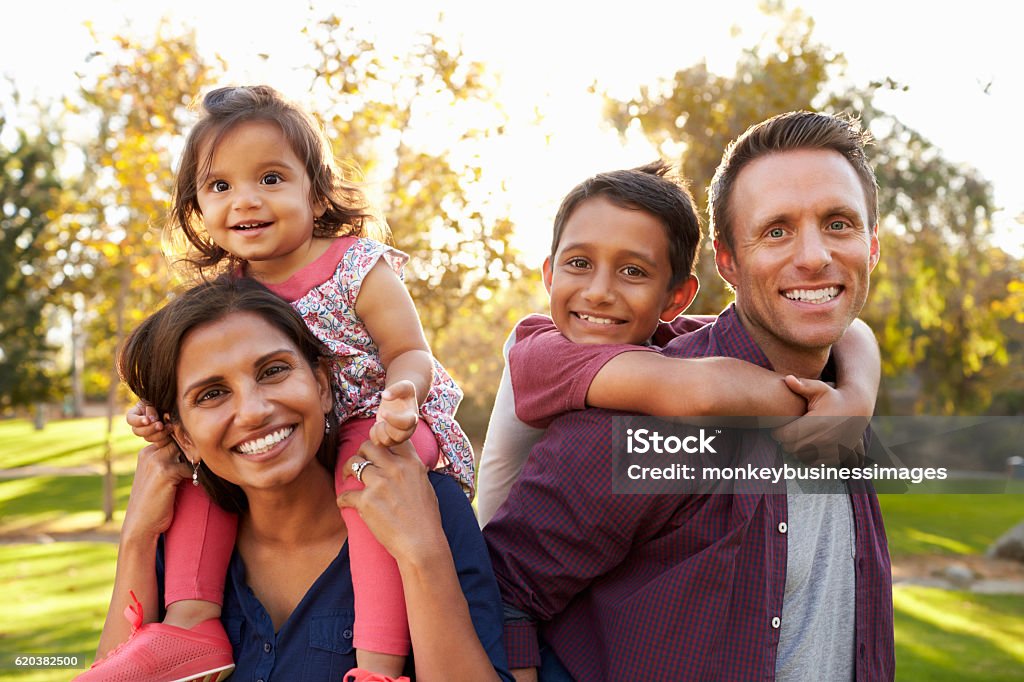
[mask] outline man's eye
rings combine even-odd
[[[846,224],[844,221],[836,220],[829,223],[829,229],[833,231],[840,231],[846,229]]]
[[[281,175],[275,172],[272,172],[265,175],[262,180],[263,184],[270,185],[274,185],[278,184],[284,180]]]
[[[782,228],[774,228],[769,231],[768,235],[772,238],[780,238],[784,236],[785,232]]]
[[[230,188],[227,182],[222,180],[217,180],[211,183],[210,187],[212,191],[218,193],[226,191]]]

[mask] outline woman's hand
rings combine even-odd
[[[171,526],[177,485],[192,474],[190,466],[182,461],[180,452],[174,440],[167,439],[164,445],[151,444],[140,451],[121,533],[129,537],[156,538]]]
[[[442,547],[447,548],[447,541],[443,533],[436,495],[427,478],[427,472],[409,440],[390,449],[366,441],[357,454],[343,464],[346,476],[353,476],[352,463],[371,462],[363,467],[361,476],[365,489],[344,492],[337,499],[339,507],[351,507],[357,511],[376,538],[401,565],[403,560],[417,560]]]

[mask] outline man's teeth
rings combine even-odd
[[[250,455],[259,454],[266,451],[289,436],[293,431],[295,427],[286,427],[261,438],[243,443],[236,448],[244,454]]]
[[[580,313],[576,313],[580,319],[593,323],[609,325],[615,324],[619,321],[606,318],[596,317]]]
[[[827,288],[811,290],[793,290],[785,292],[784,295],[790,300],[820,304],[830,301],[838,295],[840,290],[839,287],[827,287]]]

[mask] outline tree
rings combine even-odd
[[[109,437],[115,412],[120,412],[119,384],[112,360],[129,326],[141,320],[163,301],[174,282],[161,249],[160,228],[168,211],[173,176],[171,148],[184,127],[190,101],[210,78],[210,69],[197,55],[194,34],[169,35],[167,23],[161,23],[153,42],[119,36],[104,42],[92,58],[94,73],[83,75],[78,102],[68,103],[72,111],[94,122],[98,132],[83,149],[88,160],[80,197],[62,223],[53,252],[66,254],[53,264],[68,275],[67,291],[84,294],[91,314],[89,362],[104,369],[94,373],[98,382],[106,383]],[[111,442],[107,437],[105,513],[108,520],[113,516]]]
[[[54,348],[46,343],[47,320],[45,313],[52,294],[50,283],[46,275],[44,242],[47,228],[54,219],[60,199],[60,183],[55,174],[60,143],[57,131],[44,129],[35,133],[19,130],[14,131],[15,143],[9,148],[0,144],[0,293],[0,412],[53,398],[60,381],[53,363]],[[0,133],[8,127],[5,118],[0,113]]]
[[[886,377],[878,409],[889,415],[907,409],[885,392],[900,377],[916,388],[910,410],[941,414],[971,414],[986,409],[993,394],[986,376],[1010,361],[1002,323],[1021,313],[1020,299],[1010,288],[1021,265],[989,243],[994,208],[991,186],[974,170],[945,160],[930,141],[873,105],[877,89],[903,87],[887,79],[862,88],[843,87],[844,57],[813,39],[813,21],[799,10],[787,11],[781,3],[765,3],[763,8],[781,22],[778,31],[742,53],[733,76],[712,74],[703,63],[678,71],[670,81],[640,88],[638,96],[627,101],[607,100],[607,117],[622,132],[635,125],[665,154],[678,153],[681,171],[696,184],[695,198],[706,213],[706,195],[701,189],[709,182],[728,142],[753,124],[775,114],[797,109],[855,113],[875,138],[870,154],[880,185],[882,260],[872,277],[872,298],[862,314],[879,336]],[[711,244],[705,241],[698,273],[701,284],[699,310],[718,311],[732,298],[715,271]]]

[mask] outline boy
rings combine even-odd
[[[577,185],[564,199],[555,218],[551,254],[543,264],[543,279],[550,296],[551,318],[535,314],[520,321],[505,344],[506,368],[496,398],[480,462],[477,513],[483,527],[502,504],[544,428],[559,414],[592,406],[662,416],[800,416],[812,402],[817,412],[871,415],[877,390],[879,361],[874,338],[865,324],[855,325],[839,344],[838,382],[844,390],[833,390],[820,382],[786,377],[734,358],[670,359],[658,354],[658,346],[713,321],[713,317],[676,319],[692,302],[699,284],[691,272],[701,237],[700,223],[689,192],[669,175],[670,166],[660,161],[638,168],[599,174]],[[796,438],[781,438],[788,449],[800,451],[816,443],[816,434],[803,427]],[[856,373],[844,374],[843,365],[859,368]],[[820,419],[807,427],[820,430],[825,425]],[[859,433],[849,441],[854,450],[860,443]]]

